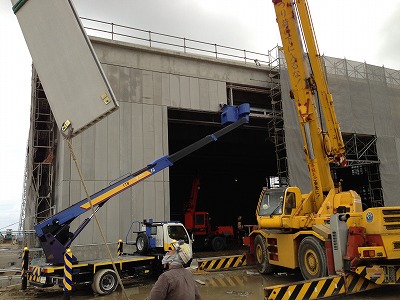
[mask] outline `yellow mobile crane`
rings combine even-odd
[[[271,273],[276,265],[293,269],[299,267],[304,278],[309,281],[306,288],[303,281],[300,285],[281,287],[276,290],[266,288],[266,296],[272,299],[313,299],[320,297],[355,292],[375,287],[381,284],[400,284],[400,207],[390,207],[370,208],[363,212],[361,198],[354,190],[342,191],[341,185],[333,181],[330,168],[330,162],[345,165],[345,150],[339,124],[337,120],[322,61],[317,45],[307,0],[272,0],[275,10],[291,85],[290,97],[295,101],[304,142],[304,150],[312,186],[311,192],[305,194],[297,187],[263,189],[256,209],[257,227],[249,236],[244,238],[244,244],[249,246],[250,257],[254,257],[260,273]],[[324,277],[332,274],[329,280]],[[323,119],[326,126],[321,126]],[[317,114],[321,111],[323,118]]]

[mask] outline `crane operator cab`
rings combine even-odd
[[[284,188],[281,187],[277,188],[263,188],[262,192],[260,196],[259,203],[256,213],[258,223],[261,228],[266,228],[264,227],[267,223],[269,228],[281,228],[285,224],[284,220],[290,218],[300,206],[302,199],[300,190],[296,187],[292,187]]]

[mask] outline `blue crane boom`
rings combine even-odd
[[[71,222],[77,217],[91,209],[90,201],[96,213],[109,199],[149,177],[168,167],[172,166],[175,162],[212,142],[216,141],[221,137],[242,125],[249,122],[249,118],[250,108],[249,104],[242,104],[238,107],[232,106],[226,106],[222,108],[221,121],[222,125],[230,124],[214,133],[209,135],[171,155],[165,155],[155,160],[140,170],[132,174],[127,175],[109,186],[95,193],[89,197],[91,199],[86,198],[75,204],[63,210],[34,226],[35,230],[40,241],[48,263],[59,264],[63,263],[63,256],[66,250],[94,216],[94,214],[85,219],[72,234],[69,230]]]

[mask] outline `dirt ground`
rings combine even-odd
[[[21,291],[21,285],[20,284],[16,285],[13,285],[3,289],[0,289],[0,300],[15,299],[37,299],[42,298],[49,299],[62,299],[62,291],[57,287],[55,288],[37,289],[33,287],[28,287],[27,291]]]
[[[297,281],[299,274],[280,275],[276,274],[267,276],[258,274],[255,269],[247,268],[243,268],[231,271],[209,272],[194,275],[195,279],[202,281],[205,285],[198,285],[203,300],[258,300],[263,299],[263,287]],[[125,284],[125,293],[123,293],[119,287],[113,294],[106,296],[100,296],[93,294],[89,287],[76,291],[71,294],[71,299],[88,300],[145,300],[155,282],[151,280],[141,282]],[[30,287],[25,291],[20,291],[20,285],[14,285],[4,289],[0,289],[0,300],[11,300],[42,299],[49,300],[56,299],[60,300],[63,299],[63,293],[61,289],[57,287],[42,289],[38,289]],[[400,290],[400,286],[387,286],[378,289],[351,295],[334,297],[329,299],[358,300],[364,300],[379,299],[392,300],[399,299]]]
[[[13,268],[20,268],[21,266],[21,253],[22,253],[20,245],[13,245],[10,243],[0,243],[0,269]]]

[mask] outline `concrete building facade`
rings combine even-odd
[[[169,153],[168,134],[168,108],[172,107],[187,110],[218,113],[222,105],[227,104],[227,83],[236,83],[267,89],[271,83],[267,81],[268,68],[250,64],[166,50],[152,48],[99,38],[91,38],[92,43],[118,101],[120,106],[118,110],[72,139],[72,148],[89,193],[92,194],[108,186],[110,182],[125,174],[139,170],[155,159]],[[124,237],[133,220],[152,219],[157,220],[170,220],[170,211],[169,170],[166,169],[111,199],[97,215],[107,240],[112,243]],[[54,162],[54,214],[87,197],[65,139],[56,132]],[[76,240],[75,244],[94,244],[101,243],[101,236],[95,222],[91,222]],[[73,222],[71,228],[75,229],[90,213],[86,213]]]
[[[302,154],[302,141],[293,104],[288,97],[289,85],[282,63],[281,71],[273,66],[211,57],[143,46],[92,36],[91,41],[118,101],[120,106],[118,110],[72,139],[73,151],[89,194],[97,192],[122,175],[139,170],[155,159],[170,152],[169,114],[171,109],[212,114],[217,114],[223,104],[237,104],[229,93],[229,87],[238,86],[244,91],[255,91],[261,95],[261,102],[253,101],[253,117],[263,124],[260,128],[265,131],[261,143],[270,143],[269,152],[257,153],[258,146],[250,146],[245,156],[263,156],[274,165],[279,164],[278,169],[270,167],[258,175],[261,179],[260,187],[266,184],[265,179],[269,176],[289,175],[291,183],[309,190],[305,160]],[[400,100],[399,84],[389,86],[378,78],[357,78],[344,74],[328,72],[339,120],[345,133],[380,137],[372,144],[380,150],[371,160],[371,156],[356,158],[359,164],[372,163],[378,166],[380,176],[378,189],[388,196],[387,205],[397,205],[398,201],[395,196],[399,187],[396,179],[400,178],[397,123]],[[66,142],[57,130],[48,107],[46,111],[51,125],[46,125],[50,134],[47,154],[35,165],[35,144],[38,134],[37,126],[32,122],[28,155],[25,191],[25,229],[32,229],[33,225],[50,214],[58,212],[86,197],[76,166]],[[132,222],[152,218],[156,220],[169,220],[171,216],[171,191],[170,170],[166,169],[111,199],[98,213],[97,217],[108,242],[115,242],[125,236]],[[102,238],[96,222],[91,222],[75,241],[74,245],[101,244]],[[247,211],[253,216],[260,190],[257,185],[253,195],[234,200],[231,206],[238,207],[233,213]],[[38,168],[49,168],[47,179],[51,187],[43,190],[43,198],[38,187],[43,176],[35,173]],[[45,97],[35,84],[33,88],[33,103]],[[73,231],[90,213],[78,217],[71,227]],[[246,164],[249,168],[240,170],[248,174],[258,164],[253,161]],[[236,191],[234,186],[224,187],[221,183],[220,188]],[[285,149],[280,151],[278,143],[282,143]],[[49,210],[41,215],[44,206]],[[32,116],[38,113],[32,108]],[[40,201],[47,203],[41,208]],[[221,203],[230,201],[222,198]],[[245,101],[246,95],[239,99]],[[367,105],[363,102],[367,98]]]

